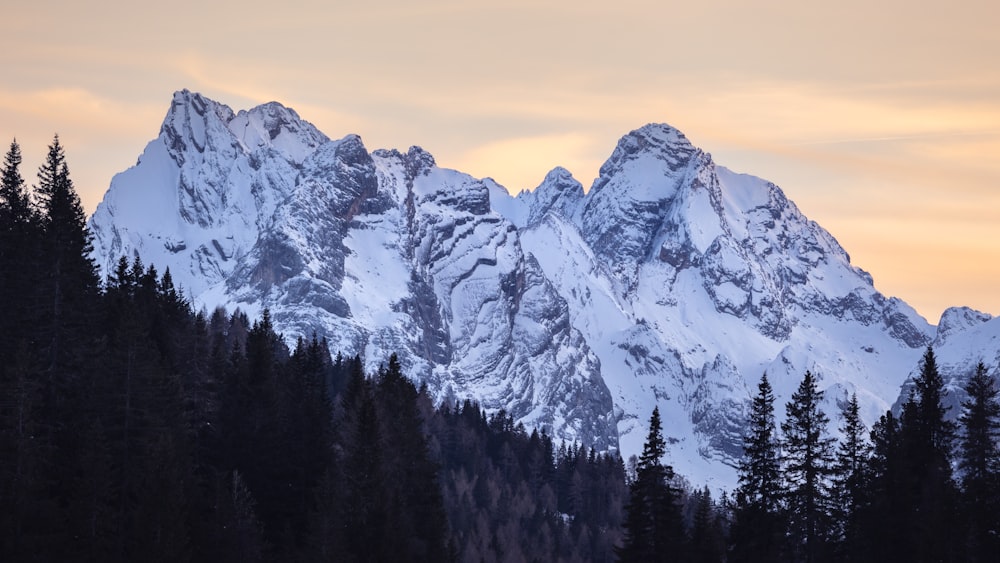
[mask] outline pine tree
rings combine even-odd
[[[238,563],[256,563],[264,560],[263,553],[263,535],[256,511],[256,503],[252,493],[239,471],[233,471],[230,485],[219,503],[221,520],[219,528],[220,552],[219,561]]]
[[[831,509],[829,480],[833,458],[833,439],[827,435],[828,418],[820,408],[823,396],[811,372],[807,371],[797,390],[786,405],[786,421],[781,424],[784,437],[783,474],[788,488],[785,494],[791,547],[796,559],[812,562],[823,557],[827,548],[830,531]]]
[[[45,332],[50,335],[47,349],[49,370],[77,369],[79,358],[75,356],[81,336],[88,330],[87,319],[91,317],[99,286],[96,267],[90,256],[92,250],[91,239],[82,205],[70,178],[63,147],[55,135],[43,165],[39,168],[36,192],[42,213],[45,264],[48,275],[43,281],[43,302]]]
[[[38,439],[50,446],[53,460],[38,477],[48,482],[48,496],[64,507],[73,497],[72,487],[82,448],[77,429],[87,427],[88,412],[94,405],[87,389],[100,346],[97,329],[99,285],[95,267],[89,256],[91,248],[83,211],[71,181],[62,148],[56,136],[38,173],[39,183],[36,188],[39,216],[38,244],[30,250],[37,252],[33,260],[37,274],[32,280],[33,287],[28,296],[28,313],[24,326],[32,338],[32,377],[39,382],[38,415]],[[51,542],[67,550],[63,557],[72,553],[70,527],[59,527],[59,539]]]
[[[869,481],[868,476],[868,460],[871,449],[864,435],[866,431],[863,423],[860,418],[860,409],[856,394],[853,394],[841,413],[843,423],[840,429],[843,438],[838,447],[834,467],[834,483],[833,496],[836,520],[835,532],[841,556],[854,561],[860,557],[859,542],[863,532],[860,520],[863,509],[867,502]]]
[[[344,504],[341,508],[346,542],[344,559],[360,561],[378,561],[388,558],[391,553],[387,548],[386,542],[394,531],[388,525],[391,498],[387,498],[388,486],[385,479],[385,461],[375,403],[369,391],[364,390],[358,398],[359,402],[356,406],[356,423],[350,441],[346,444],[347,452],[344,464],[347,492]]]
[[[44,389],[38,377],[40,355],[35,342],[40,336],[36,304],[38,280],[41,270],[38,260],[41,229],[39,219],[32,208],[19,168],[22,159],[19,144],[14,140],[2,164],[0,187],[0,302],[5,306],[0,318],[0,440],[0,505],[9,507],[0,517],[0,545],[23,546],[34,543],[39,538],[29,539],[37,534],[28,522],[40,520],[32,513],[37,513],[39,496],[44,488],[39,469],[45,466],[52,441],[40,431],[49,430],[41,400],[44,395]],[[11,554],[0,549],[0,560]]]
[[[674,477],[672,467],[663,465],[661,461],[666,452],[666,445],[662,435],[661,422],[658,408],[654,408],[650,419],[648,436],[638,463],[635,481],[630,486],[630,496],[626,510],[624,543],[618,553],[620,561],[651,562],[670,561],[676,559],[685,550],[679,501],[679,492],[672,483]]]
[[[873,426],[871,433],[872,452],[868,462],[869,485],[866,492],[870,502],[861,509],[861,537],[854,542],[867,556],[867,560],[880,561],[894,560],[897,556],[904,560],[909,560],[912,549],[906,535],[906,521],[911,517],[905,504],[906,491],[900,425],[892,411],[887,411]]]
[[[19,169],[22,159],[19,144],[14,140],[5,156],[0,175],[0,275],[0,301],[6,304],[4,314],[0,319],[0,357],[11,358],[19,340],[29,340],[24,333],[29,317],[28,305],[33,301],[32,295],[39,271],[36,265],[40,228],[38,218],[32,207],[29,195]],[[0,375],[5,367],[0,364]]]
[[[0,181],[0,224],[7,228],[17,223],[30,221],[33,214],[29,195],[27,191],[25,182],[20,172],[20,166],[22,162],[22,156],[20,147],[15,138],[11,143],[10,147],[4,158],[3,166],[0,170],[2,177]]]
[[[914,392],[903,406],[900,429],[903,478],[907,487],[902,508],[908,521],[904,526],[916,561],[946,561],[955,558],[955,530],[957,496],[950,463],[954,436],[954,423],[945,419],[946,409],[943,405],[944,384],[937,367],[936,357],[932,348],[928,347],[920,363],[920,373],[914,381]]]
[[[0,303],[5,304],[0,320],[0,449],[0,506],[6,507],[0,515],[0,559],[15,560],[28,557],[30,553],[45,553],[47,519],[54,517],[48,502],[46,488],[47,475],[41,470],[50,464],[51,446],[50,422],[45,419],[42,401],[44,389],[38,377],[40,355],[34,342],[39,336],[36,306],[38,278],[42,268],[37,264],[40,239],[40,223],[32,208],[19,168],[22,160],[20,148],[15,139],[11,144],[2,164],[0,184]]]
[[[968,399],[962,403],[963,412],[959,419],[962,430],[960,438],[958,467],[962,473],[962,511],[967,523],[966,542],[968,561],[991,561],[1000,550],[1000,491],[997,474],[1000,469],[1000,453],[996,443],[1000,435],[1000,405],[995,380],[988,373],[984,364],[980,361],[974,374],[966,384],[965,389]]]
[[[438,466],[430,460],[422,417],[417,409],[418,392],[413,383],[404,378],[397,354],[391,354],[386,369],[380,371],[376,384],[376,394],[380,408],[379,418],[385,445],[384,472],[398,508],[389,512],[390,526],[395,532],[392,537],[385,540],[397,542],[396,553],[410,561],[440,561],[445,555],[446,519],[437,476]]]
[[[692,519],[691,530],[691,555],[690,560],[695,563],[714,563],[725,560],[725,546],[723,532],[716,506],[712,499],[709,489],[706,485],[703,490],[694,492],[695,511]]]
[[[22,161],[20,147],[14,139],[5,157],[0,173],[0,257],[0,299],[8,305],[0,322],[0,347],[12,346],[17,332],[25,328],[22,324],[25,320],[25,304],[31,302],[31,295],[38,269],[36,265],[40,224],[33,207],[19,168]],[[0,352],[8,352],[7,358],[12,348],[0,348]]]
[[[765,372],[758,386],[758,393],[752,400],[747,433],[744,438],[744,455],[739,464],[739,485],[737,489],[731,538],[733,561],[775,561],[780,559],[784,529],[781,504],[782,490],[779,459],[779,446],[774,415],[774,394]]]

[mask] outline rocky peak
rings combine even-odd
[[[611,156],[600,169],[600,177],[595,183],[593,189],[599,189],[603,184],[601,180],[624,167],[627,163],[648,158],[654,158],[663,162],[667,168],[675,172],[686,166],[689,159],[698,151],[680,131],[666,124],[648,124],[640,128],[632,131],[621,138]]]
[[[263,150],[276,150],[291,162],[301,163],[303,159],[320,145],[329,140],[327,136],[316,129],[312,124],[301,119],[295,111],[276,102],[270,102],[248,110],[241,110],[227,124],[233,134],[243,145],[247,151],[252,153]]]
[[[191,115],[206,116],[211,115],[224,122],[230,121],[235,115],[231,108],[223,104],[210,99],[198,93],[184,89],[174,93],[171,104],[163,126],[175,121],[176,116],[190,117]]]
[[[418,176],[427,174],[436,164],[434,157],[422,148],[418,146],[411,146],[404,157],[404,161],[406,166],[407,176],[410,181]]]
[[[183,165],[193,148],[197,153],[205,153],[207,149],[215,150],[229,148],[225,157],[231,157],[235,146],[225,147],[234,143],[218,143],[220,139],[231,140],[226,124],[234,117],[232,110],[224,105],[187,90],[183,90],[175,93],[170,107],[161,127],[160,134],[172,156],[179,165]]]
[[[536,224],[543,219],[547,213],[553,212],[571,221],[585,196],[582,185],[569,171],[561,167],[556,167],[548,173],[540,185],[532,192],[530,208],[527,222],[528,226]]]
[[[952,335],[961,333],[967,330],[983,324],[989,321],[993,318],[991,314],[984,313],[968,307],[952,307],[945,310],[942,315],[937,326],[937,332],[934,345],[939,346],[949,339]]]
[[[683,215],[683,210],[674,204],[688,199],[686,192],[705,187],[710,183],[713,165],[709,156],[697,149],[676,129],[664,124],[650,124],[629,133],[621,138],[609,159],[601,168],[600,175],[587,195],[579,221],[581,232],[593,250],[614,265],[614,274],[626,288],[632,286],[638,265],[656,255],[656,243],[664,238],[664,230],[677,231],[684,221],[680,216],[667,220],[669,215]],[[699,216],[698,220],[706,219],[718,227],[719,217]],[[714,235],[705,242],[705,247],[712,242]],[[702,197],[711,195],[705,192]]]

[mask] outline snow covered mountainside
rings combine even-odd
[[[253,316],[268,308],[276,328],[290,340],[315,333],[327,337],[334,353],[359,354],[373,367],[396,351],[407,374],[443,402],[472,397],[492,412],[503,408],[528,426],[544,427],[556,437],[630,455],[641,450],[650,411],[659,404],[674,469],[696,481],[732,487],[747,403],[765,370],[776,390],[778,414],[807,369],[818,375],[834,422],[838,405],[856,391],[868,424],[893,403],[928,343],[940,343],[957,374],[985,347],[997,362],[999,322],[969,310],[950,309],[937,331],[904,302],[882,296],[829,233],[802,215],[777,186],[755,177],[730,172],[668,125],[648,125],[623,136],[588,192],[565,169],[555,168],[536,189],[513,196],[493,181],[442,168],[423,149],[368,151],[356,135],[332,140],[289,109],[273,102],[239,113],[193,92],[176,92],[159,136],[149,143],[135,166],[116,176],[91,221],[97,263],[107,274],[124,254],[167,269],[198,307],[241,309]]]

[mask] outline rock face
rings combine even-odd
[[[422,149],[368,151],[356,135],[333,141],[277,102],[239,112],[185,90],[176,94],[158,138],[149,143],[136,166],[116,176],[92,219],[96,260],[107,273],[124,254],[169,270],[197,306],[239,308],[254,316],[269,307],[275,326],[289,339],[316,333],[327,337],[334,352],[361,355],[371,367],[396,351],[407,374],[443,401],[473,397],[489,410],[505,409],[525,425],[543,427],[558,438],[629,455],[640,451],[650,411],[659,404],[674,466],[693,480],[732,486],[747,402],[766,369],[782,407],[808,368],[819,376],[834,421],[838,404],[856,391],[869,424],[892,403],[935,331],[904,302],[883,297],[827,231],[805,218],[774,184],[724,169],[669,125],[647,125],[622,137],[589,192],[562,167],[552,170],[537,189],[513,197],[493,182],[442,168]],[[937,336],[958,341],[989,319],[957,311]]]
[[[136,166],[117,176],[91,221],[96,259],[107,273],[122,255],[137,256],[161,269],[169,268],[175,281],[199,306],[240,308],[254,316],[269,307],[275,327],[290,339],[315,333],[328,337],[334,352],[362,355],[372,367],[396,351],[407,374],[443,401],[473,397],[489,410],[505,409],[527,425],[543,427],[558,437],[606,450],[618,448],[618,431],[610,391],[601,376],[600,361],[570,322],[568,305],[545,276],[537,260],[522,251],[516,226],[491,209],[489,183],[436,166],[432,156],[420,149],[368,152],[356,135],[332,141],[288,109],[273,103],[239,113],[190,91],[177,92],[158,138],[149,143]]]

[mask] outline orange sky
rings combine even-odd
[[[1000,37],[995,2],[960,0],[952,2],[842,0],[820,6],[786,2],[701,1],[684,4],[633,1],[384,1],[198,2],[179,0],[150,7],[114,0],[96,10],[84,3],[38,1],[5,8],[0,25],[0,143],[17,137],[25,154],[24,176],[31,177],[55,131],[66,145],[71,172],[89,214],[115,174],[133,164],[147,141],[155,137],[173,91],[187,87],[241,110],[274,99],[294,108],[331,137],[360,133],[369,149],[422,145],[444,166],[494,178],[514,192],[537,185],[551,167],[562,164],[588,186],[622,134],[648,122],[670,122],[724,166],[773,180],[811,217],[833,233],[861,267],[871,272],[881,292],[906,299],[933,323],[946,306],[963,304],[1000,315],[1000,84]]]

